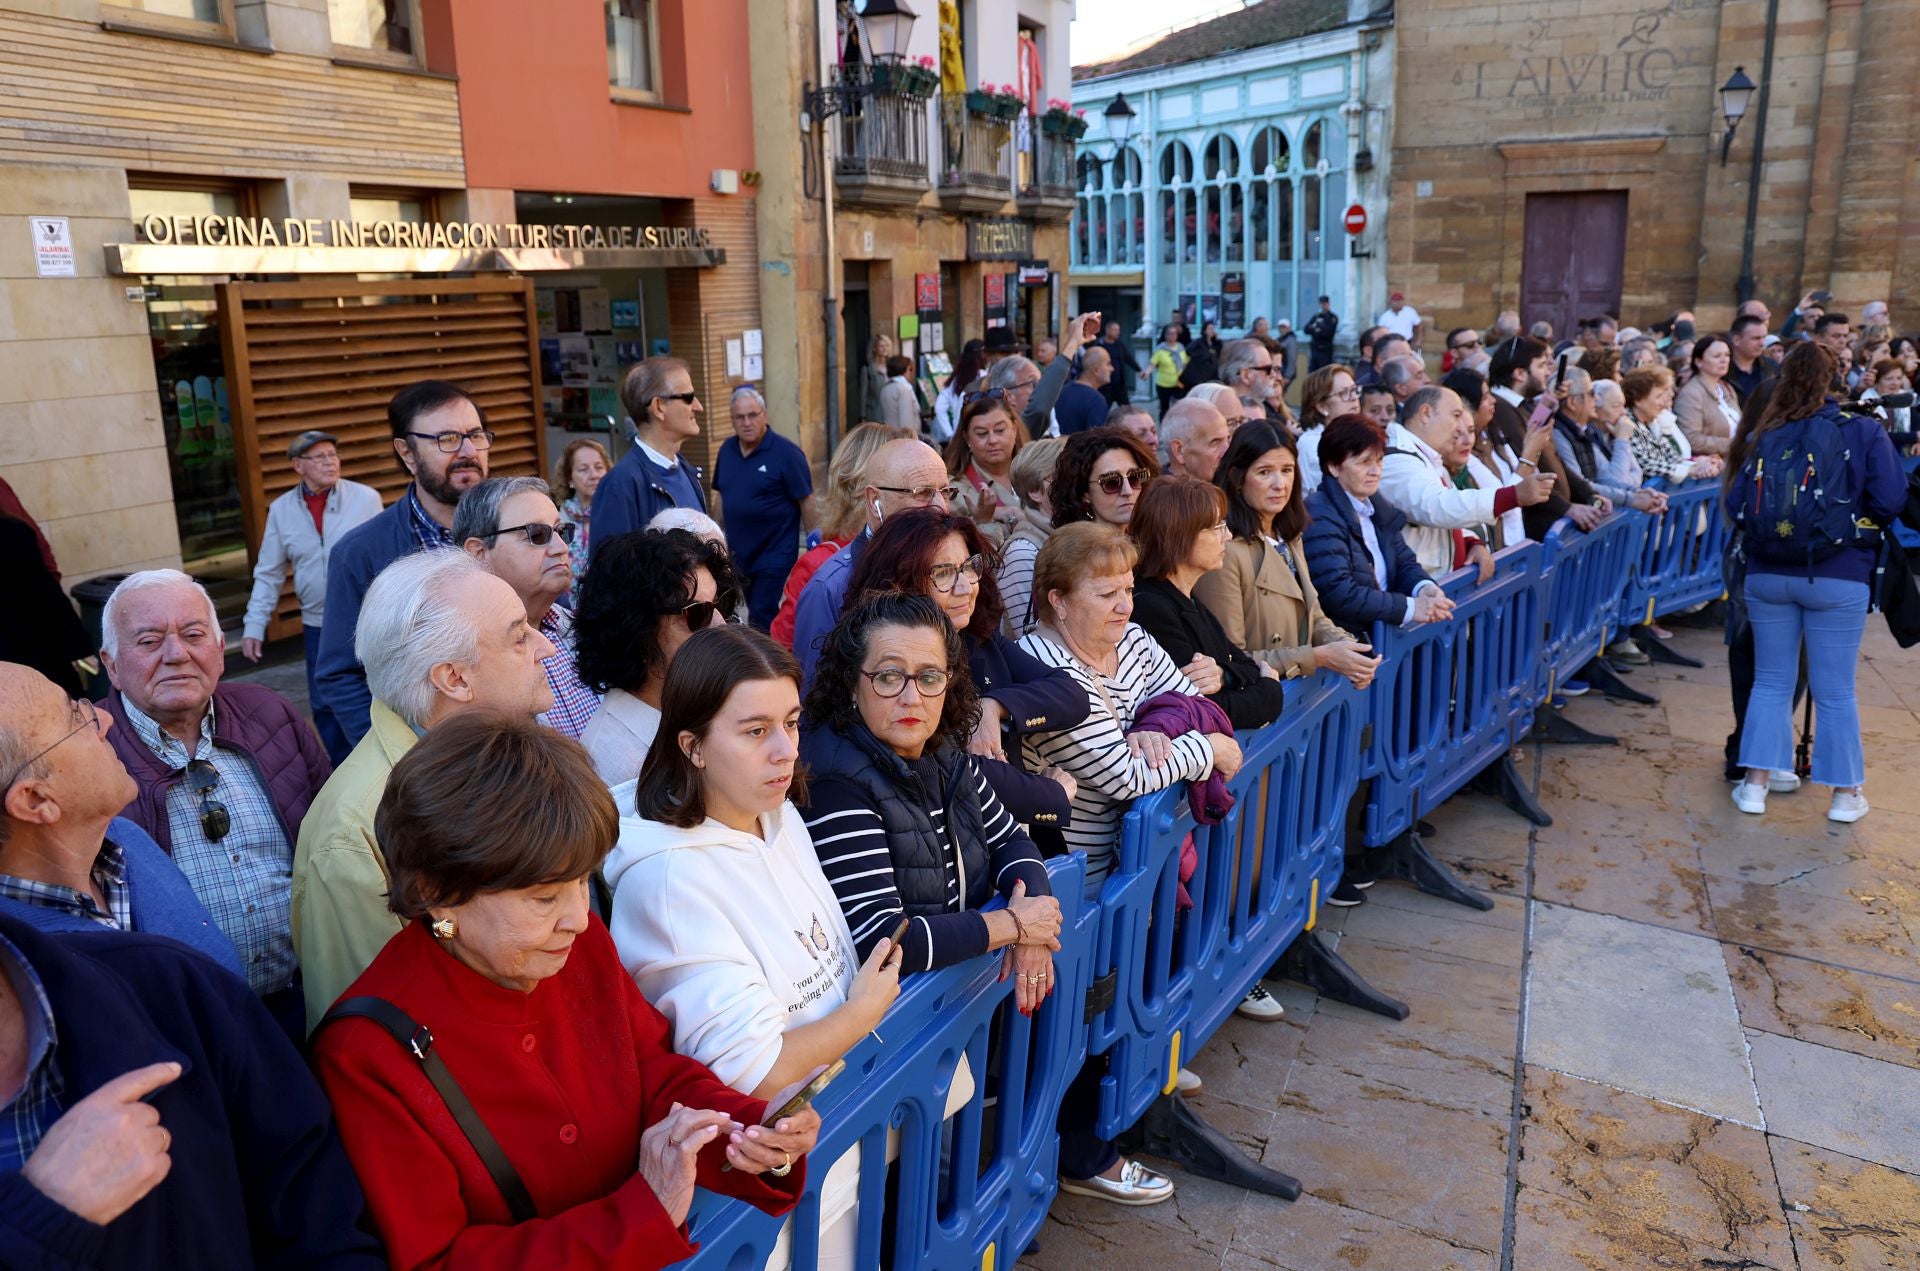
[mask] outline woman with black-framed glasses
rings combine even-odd
[[[959,636],[933,599],[891,590],[854,601],[827,638],[806,700],[801,757],[808,770],[806,825],[862,959],[905,918],[913,920],[901,942],[903,972],[939,969],[1004,948],[1018,1008],[1030,1015],[1051,992],[1061,913],[1037,850],[965,751],[980,708]],[[1008,900],[1005,909],[979,912],[997,893]]]
[[[737,602],[738,585],[725,553],[686,531],[624,533],[600,542],[580,593],[580,606],[574,617],[575,661],[582,680],[604,698],[580,737],[603,780],[612,788],[636,780],[657,732],[667,670],[680,646],[695,632],[724,623]]]
[[[1035,830],[1059,831],[1070,819],[1074,780],[1055,769],[1031,774],[1020,761],[1020,737],[1036,729],[1072,727],[1086,715],[1085,700],[1065,672],[1041,664],[1002,634],[1003,603],[997,584],[995,554],[979,528],[965,517],[928,509],[900,513],[884,522],[861,555],[849,582],[849,596],[894,590],[925,595],[934,601],[959,633],[980,698],[980,715],[966,745],[991,787],[1015,818]]]

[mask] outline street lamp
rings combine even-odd
[[[903,60],[906,54],[911,30],[918,15],[901,0],[857,0],[855,7],[865,32],[870,60],[876,63],[883,61],[896,62]]]
[[[1108,135],[1114,139],[1114,160],[1117,161],[1126,144],[1136,117],[1136,111],[1126,100],[1123,92],[1116,92],[1116,96],[1103,111]]]
[[[1737,66],[1728,81],[1718,90],[1727,127],[1723,140],[1722,153],[1722,167],[1726,166],[1732,142],[1739,123],[1746,115],[1752,98],[1757,90],[1755,83],[1746,75],[1742,66]]]

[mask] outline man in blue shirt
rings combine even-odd
[[[1082,352],[1080,373],[1077,379],[1063,389],[1053,410],[1063,436],[1104,426],[1110,406],[1104,392],[1113,371],[1111,359],[1103,347],[1095,345]]]
[[[733,391],[729,412],[735,435],[721,444],[715,462],[713,513],[723,526],[733,563],[747,577],[749,617],[754,626],[766,631],[778,612],[785,582],[798,557],[801,527],[811,531],[817,524],[810,468],[806,455],[797,444],[769,428],[765,398],[752,386],[741,386]]]
[[[690,368],[680,358],[650,357],[631,369],[621,387],[621,402],[637,429],[635,444],[607,474],[594,495],[592,510],[592,543],[603,542],[618,534],[644,529],[659,512],[675,506],[709,512],[699,470],[679,453],[684,444],[701,433],[703,408],[693,385]]]
[[[412,384],[396,393],[387,409],[395,455],[414,479],[399,500],[353,530],[334,547],[327,564],[327,619],[322,629],[314,683],[320,704],[330,711],[344,736],[347,752],[329,756],[339,764],[370,728],[370,698],[364,672],[354,652],[354,634],[364,594],[375,576],[396,558],[424,548],[454,547],[451,531],[455,508],[463,492],[487,478],[493,435],[477,402],[463,387],[431,379]]]

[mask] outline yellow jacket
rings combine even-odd
[[[371,729],[321,789],[300,825],[293,864],[290,909],[292,942],[300,963],[309,1032],[403,925],[387,906],[388,874],[374,834],[374,817],[393,766],[419,741],[414,729],[377,699],[371,703]]]

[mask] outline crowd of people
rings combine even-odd
[[[128,576],[107,602],[99,657],[112,689],[96,704],[73,687],[70,637],[0,666],[0,1074],[12,1133],[0,1137],[0,1263],[51,1267],[241,1265],[296,1251],[310,1265],[666,1265],[690,1253],[684,1222],[696,1184],[784,1215],[798,1200],[820,1119],[786,1099],[880,1025],[906,974],[991,959],[1023,1014],[1049,1003],[1062,916],[1045,860],[1082,851],[1090,896],[1104,885],[1131,801],[1186,781],[1197,817],[1216,813],[1249,734],[1283,715],[1286,681],[1328,671],[1367,691],[1380,667],[1373,632],[1452,619],[1442,574],[1492,575],[1500,549],[1666,502],[1648,480],[1725,479],[1737,726],[1726,753],[1742,811],[1795,786],[1790,715],[1801,644],[1822,725],[1811,765],[1841,823],[1868,813],[1852,684],[1878,530],[1899,513],[1913,342],[1870,327],[1862,376],[1849,320],[1807,298],[1776,341],[1763,308],[1710,335],[1675,314],[1657,342],[1597,319],[1560,350],[1504,313],[1489,330],[1448,332],[1443,379],[1429,382],[1418,315],[1368,336],[1354,365],[1314,355],[1294,414],[1271,338],[1202,345],[1210,378],[1181,383],[1196,357],[1171,329],[1144,371],[1165,393],[1159,415],[1115,394],[1118,325],[1076,318],[1045,370],[998,340],[964,357],[943,454],[912,420],[863,422],[838,441],[822,493],[754,390],[737,390],[711,487],[681,452],[704,412],[685,363],[659,356],[634,367],[621,390],[639,437],[618,463],[591,440],[568,445],[551,480],[490,474],[486,412],[462,387],[424,380],[389,403],[393,452],[412,482],[385,510],[340,474],[334,438],[307,432],[288,451],[301,483],[272,508],[242,651],[253,659],[289,567],[307,628],[313,721],[260,685],[227,682],[219,614],[199,582],[164,568]],[[1071,1083],[1059,1115],[1061,1188],[1126,1206],[1166,1201],[1175,1183],[1096,1132],[1102,1058]],[[820,1266],[851,1266],[868,1155],[836,1161],[822,1186]],[[1782,506],[1805,452],[1850,503]],[[1360,850],[1326,903],[1362,905],[1382,863]],[[1603,651],[1616,664],[1645,662],[1651,622]],[[1284,1012],[1257,983],[1239,1013],[1266,1022]],[[976,1089],[963,1063],[948,1113]]]

